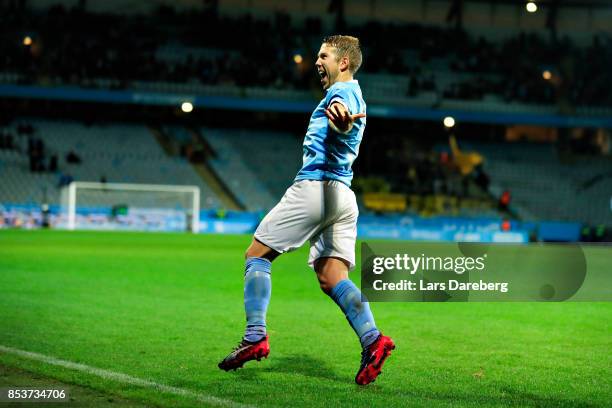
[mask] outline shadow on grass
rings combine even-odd
[[[333,371],[328,363],[321,359],[306,355],[292,355],[290,356],[276,357],[271,366],[266,369],[266,371],[275,372],[280,372],[330,380],[346,382],[347,378],[339,376]]]
[[[228,374],[247,380],[257,380],[257,377],[263,374],[274,373],[280,373],[293,374],[308,377],[320,378],[330,380],[346,382],[350,377],[345,376],[343,377],[337,375],[325,361],[311,356],[302,355],[300,356],[280,356],[276,355],[272,358],[264,360],[260,363],[253,361],[246,364],[241,368],[235,371],[230,371]]]
[[[338,376],[325,361],[308,355],[302,356],[295,356],[274,356],[274,358],[269,360],[263,360],[261,364],[256,364],[253,362],[248,363],[243,368],[229,373],[244,380],[257,380],[260,375],[271,373],[283,373],[343,382],[349,381],[350,378]]]

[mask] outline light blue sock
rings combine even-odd
[[[332,290],[330,295],[335,302],[340,306],[351,326],[359,337],[362,347],[367,347],[376,340],[380,333],[377,329],[368,302],[361,302],[361,293],[351,280],[346,279],[339,282]]]
[[[250,257],[246,259],[244,285],[244,301],[247,323],[244,339],[250,342],[256,342],[263,338],[266,334],[266,313],[271,294],[271,263],[268,259],[254,257]]]

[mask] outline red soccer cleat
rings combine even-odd
[[[243,339],[225,359],[218,364],[219,368],[226,371],[235,370],[242,367],[244,363],[253,360],[261,361],[261,358],[267,358],[270,352],[270,349],[268,341],[268,335],[257,342],[253,343],[247,341]]]
[[[391,338],[385,336],[381,333],[374,343],[363,350],[360,369],[359,369],[355,378],[356,383],[360,385],[366,385],[374,381],[381,372],[382,367],[386,359],[395,348],[395,344]]]

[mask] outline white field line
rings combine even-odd
[[[162,384],[121,373],[63,360],[37,353],[0,345],[0,352],[16,355],[27,359],[39,361],[44,363],[82,372],[109,380],[156,390],[165,393],[190,398],[206,404],[223,407],[236,408],[242,408],[253,407],[247,405],[241,404],[228,400],[200,393],[187,389]]]

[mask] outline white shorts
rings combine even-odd
[[[323,257],[338,257],[348,262],[352,270],[355,265],[355,251],[358,211],[355,195],[349,187],[338,181],[325,181],[299,180],[288,189],[280,201],[264,218],[258,227],[254,235],[257,240],[272,249],[280,253],[292,251],[302,246],[306,241],[310,240],[310,251],[308,263],[312,268],[317,259]]]

